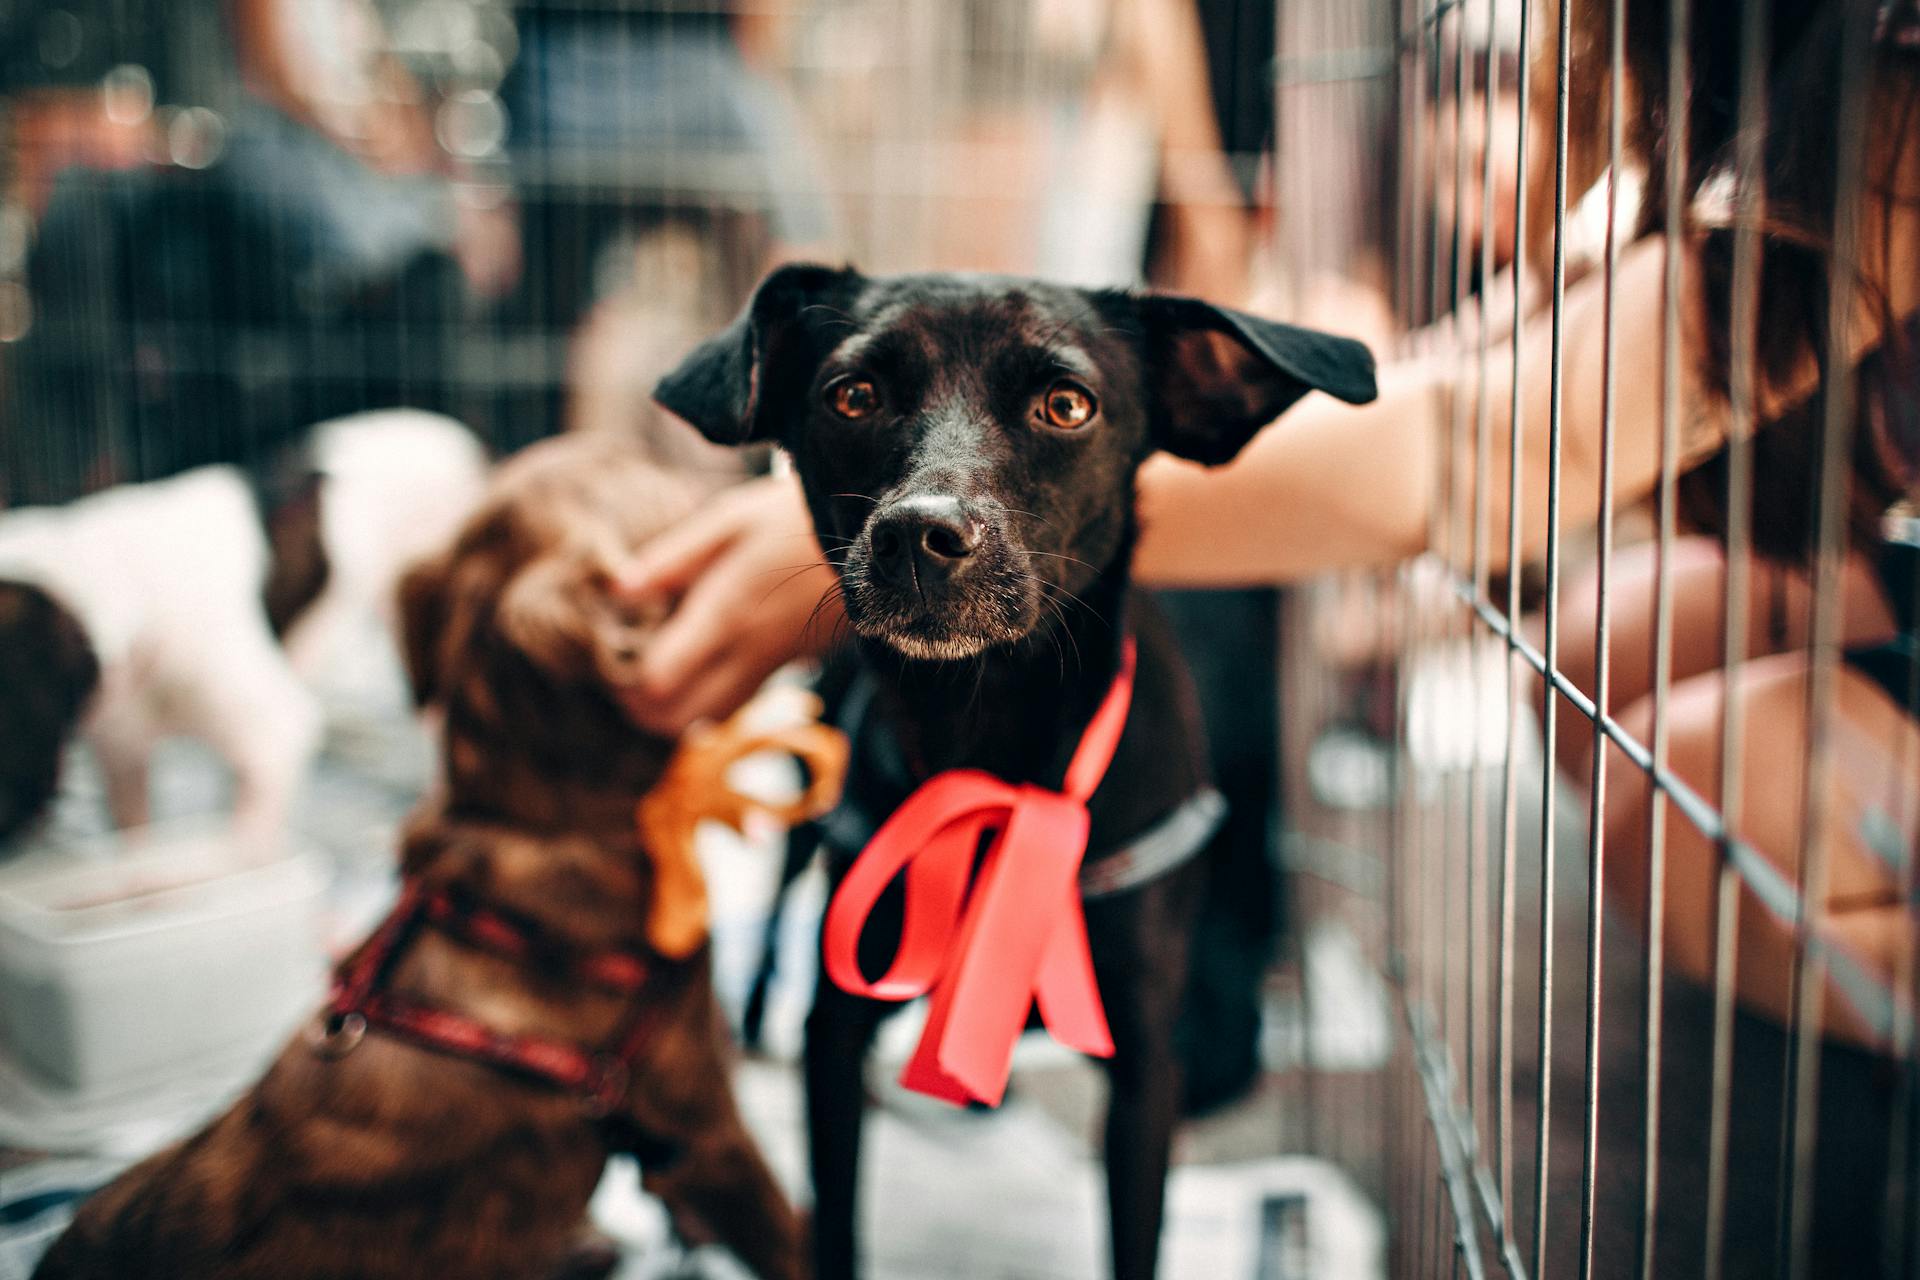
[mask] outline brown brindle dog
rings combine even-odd
[[[802,1230],[742,1124],[728,1085],[726,1028],[715,1001],[703,926],[691,945],[681,909],[676,958],[649,944],[649,919],[656,906],[654,859],[685,856],[641,847],[635,805],[662,777],[676,744],[636,733],[611,694],[637,656],[650,622],[608,595],[609,574],[644,540],[687,511],[698,496],[617,444],[574,439],[533,447],[502,468],[491,497],[446,554],[412,572],[402,590],[408,658],[418,698],[443,714],[444,789],[411,822],[402,857],[412,891],[518,922],[525,954],[508,956],[429,916],[394,950],[382,977],[384,995],[440,1008],[498,1035],[599,1049],[640,1028],[630,1079],[597,1118],[579,1093],[389,1033],[381,1026],[296,1037],[253,1090],[199,1134],[139,1164],[89,1201],[37,1270],[38,1280],[174,1278],[201,1280],[530,1280],[606,1269],[580,1248],[584,1211],[610,1152],[633,1151],[684,1239],[726,1245],[758,1276],[787,1280],[804,1274]],[[636,955],[646,976],[636,994],[619,994],[575,980],[577,956]]]

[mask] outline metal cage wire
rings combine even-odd
[[[1911,1149],[1897,1147],[1913,1112],[1911,945],[1888,995],[1831,939],[1826,805],[1831,775],[1855,393],[1846,324],[1853,304],[1867,76],[1836,76],[1836,202],[1821,397],[1816,550],[1813,561],[1801,855],[1789,879],[1741,831],[1742,699],[1720,697],[1718,793],[1698,790],[1671,767],[1675,551],[1681,459],[1684,201],[1666,202],[1662,367],[1631,374],[1662,379],[1659,468],[1650,535],[1656,561],[1650,713],[1643,726],[1622,723],[1611,686],[1616,384],[1615,275],[1630,227],[1625,222],[1626,3],[1607,0],[1604,92],[1576,105],[1604,130],[1601,381],[1592,673],[1583,681],[1564,670],[1562,575],[1572,528],[1561,514],[1570,195],[1569,124],[1574,83],[1572,6],[1505,0],[1449,0],[1404,8],[1395,46],[1399,145],[1396,298],[1427,357],[1452,363],[1454,392],[1440,412],[1448,435],[1426,559],[1395,574],[1382,639],[1398,657],[1394,803],[1382,837],[1391,851],[1384,898],[1384,956],[1407,1041],[1384,1081],[1391,1134],[1386,1187],[1397,1275],[1625,1274],[1594,1270],[1596,1233],[1629,1232],[1636,1275],[1663,1275],[1659,1226],[1679,1198],[1704,1200],[1704,1274],[1720,1276],[1727,1236],[1733,1049],[1743,899],[1755,902],[1793,938],[1787,1070],[1776,1100],[1781,1149],[1774,1258],[1779,1275],[1808,1276],[1820,1126],[1820,1070],[1830,984],[1890,1043],[1900,1069],[1889,1186],[1859,1191],[1885,1200],[1886,1274],[1911,1274]],[[1752,436],[1756,394],[1769,5],[1741,5],[1730,360],[1721,664],[1730,679],[1750,657],[1747,617],[1754,595]],[[1517,28],[1517,120],[1507,137],[1519,174],[1550,165],[1553,193],[1543,336],[1514,286],[1507,335],[1488,321],[1494,297],[1495,102],[1503,66],[1494,30],[1506,8]],[[1666,1056],[1667,847],[1674,820],[1715,845],[1710,1060],[1676,1063]],[[1470,764],[1421,759],[1419,674],[1452,653],[1492,650],[1496,666],[1468,658]],[[1678,1069],[1710,1075],[1705,1185],[1677,1185],[1663,1175],[1662,1084]],[[1645,900],[1614,903],[1607,878],[1609,787],[1647,785]],[[1684,191],[1690,89],[1688,0],[1668,4],[1663,189]],[[1637,1009],[1643,1089],[1632,1108],[1604,1112],[1603,1013],[1619,1001]],[[1545,491],[1526,492],[1524,360],[1548,359]],[[1562,706],[1577,713],[1593,741],[1585,814],[1570,815],[1557,760]],[[1640,990],[1622,989],[1608,963],[1610,913],[1656,923],[1637,938]],[[1547,528],[1538,581],[1523,585],[1523,512],[1543,506]],[[1639,1168],[1604,1169],[1603,1126],[1638,1128]],[[1506,476],[1493,480],[1495,398],[1507,407]],[[1512,194],[1516,260],[1529,242],[1526,177]],[[1484,111],[1478,173],[1468,171],[1470,111]],[[1490,484],[1504,483],[1506,528],[1491,528]],[[1480,709],[1505,705],[1497,742],[1485,742]],[[1853,5],[1849,48],[1865,47],[1866,8]],[[1490,378],[1490,355],[1505,341],[1511,382]],[[1468,255],[1477,250],[1480,298],[1468,298]],[[1490,548],[1503,535],[1507,573],[1494,573]],[[1577,1199],[1559,1182],[1561,1168],[1579,1169]],[[1901,866],[1902,902],[1912,904],[1910,855]],[[1548,709],[1531,741],[1535,697]]]

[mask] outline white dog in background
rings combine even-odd
[[[321,708],[307,681],[370,614],[386,615],[401,572],[452,534],[483,492],[488,461],[476,438],[457,421],[418,411],[393,409],[334,420],[310,431],[298,466],[262,487],[236,466],[205,467],[157,482],[122,486],[62,506],[0,512],[0,843],[34,823],[54,796],[61,750],[77,733],[100,764],[114,821],[121,827],[141,825],[149,816],[148,771],[153,744],[166,736],[187,736],[207,743],[233,770],[235,828],[250,841],[278,837],[322,736]]]

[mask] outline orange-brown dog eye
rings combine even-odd
[[[1046,392],[1042,407],[1047,422],[1054,427],[1065,430],[1077,430],[1091,421],[1096,411],[1096,404],[1091,394],[1084,388],[1074,383],[1062,381],[1054,384]]]
[[[859,419],[871,415],[879,406],[879,396],[874,384],[867,380],[854,378],[847,378],[834,382],[827,390],[828,403],[835,413],[846,419]]]

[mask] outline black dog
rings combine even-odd
[[[656,389],[659,402],[720,442],[776,439],[792,453],[821,541],[837,568],[871,693],[859,722],[846,812],[828,830],[836,880],[873,826],[930,775],[962,766],[1052,788],[1115,674],[1126,635],[1137,638],[1138,670],[1131,715],[1107,776],[1090,803],[1092,832],[1081,884],[1097,978],[1115,1043],[1106,1138],[1113,1272],[1123,1280],[1154,1275],[1179,1076],[1172,1038],[1204,862],[1139,853],[1189,830],[1188,850],[1205,843],[1213,822],[1194,822],[1193,799],[1209,795],[1203,736],[1189,678],[1163,621],[1128,585],[1136,468],[1156,448],[1213,465],[1230,460],[1258,429],[1314,388],[1358,404],[1375,396],[1372,359],[1363,345],[1170,296],[1096,292],[1000,278],[932,276],[868,279],[851,270],[791,265],[767,278],[738,322],[700,347]],[[866,1050],[890,1006],[850,996],[822,980],[807,1027],[806,1069],[818,1280],[854,1275],[856,1179]],[[895,944],[878,914],[861,949],[883,959]]]

